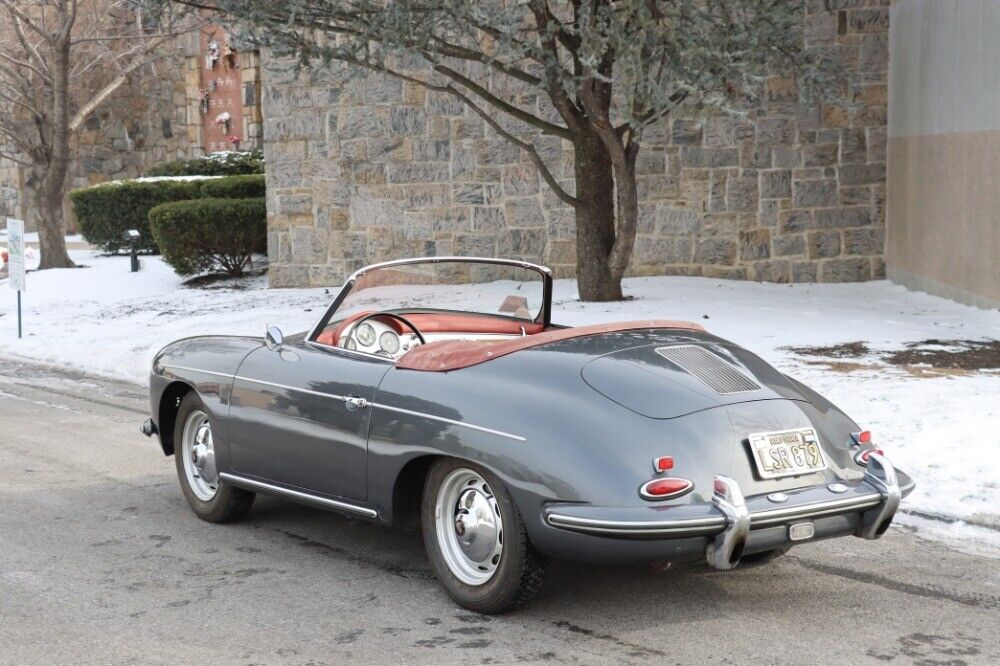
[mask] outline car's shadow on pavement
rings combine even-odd
[[[757,604],[791,603],[802,591],[795,578],[809,577],[808,572],[790,572],[801,567],[780,562],[744,567],[728,572],[719,572],[697,564],[664,567],[651,565],[605,566],[550,559],[545,582],[539,595],[528,608],[514,613],[560,615],[570,611],[574,616],[581,607],[606,619],[628,616],[630,625],[659,624],[672,618],[687,621],[717,617],[721,606],[730,603]],[[259,496],[246,522],[256,530],[269,531],[287,540],[290,547],[306,549],[398,576],[426,580],[429,593],[443,595],[425,554],[421,533],[417,527],[388,527],[355,520],[274,497]]]

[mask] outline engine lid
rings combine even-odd
[[[600,357],[586,364],[581,371],[582,378],[589,386],[609,399],[635,412],[652,418],[668,419],[719,406],[763,400],[785,399],[806,400],[782,374],[756,356],[734,345],[686,340],[675,343],[644,345],[618,351]]]

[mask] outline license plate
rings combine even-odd
[[[828,468],[814,428],[808,428],[768,433],[756,433],[748,436],[757,471],[762,478],[770,479],[807,474]]]

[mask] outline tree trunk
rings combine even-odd
[[[577,250],[577,272],[579,296],[582,301],[613,301],[622,299],[621,276],[614,278],[608,261],[615,238],[615,188],[612,165],[607,151],[599,136],[588,128],[581,128],[574,141],[576,197],[584,201],[586,205],[576,208]]]
[[[68,268],[75,267],[75,263],[70,259],[66,247],[62,205],[64,194],[64,188],[60,188],[54,193],[49,192],[44,187],[40,191],[33,193],[34,207],[39,238],[40,258],[39,269],[60,268]]]
[[[40,248],[40,260],[39,269],[76,267],[66,251],[62,206],[66,191],[66,180],[70,159],[69,83],[71,32],[72,22],[65,24],[58,41],[53,44],[51,73],[52,79],[52,102],[51,145],[45,170],[36,174],[40,183],[34,197]],[[64,4],[59,10],[64,15],[66,8]]]

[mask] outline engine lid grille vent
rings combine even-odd
[[[760,385],[743,372],[713,353],[701,347],[693,345],[678,345],[657,348],[655,351],[661,356],[703,382],[719,394],[729,394],[754,391],[761,389]]]

